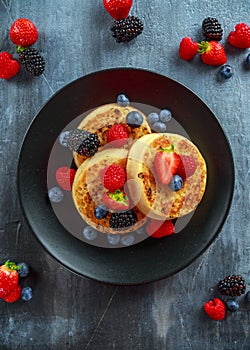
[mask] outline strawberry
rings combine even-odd
[[[37,41],[38,37],[38,32],[36,27],[33,22],[28,19],[24,18],[19,18],[11,25],[10,32],[9,31],[11,41],[16,45],[24,47],[30,46],[34,44]]]
[[[238,48],[245,49],[250,48],[250,26],[244,23],[238,23],[235,27],[235,31],[231,31],[228,37],[228,42],[233,46]]]
[[[197,168],[197,164],[195,160],[191,157],[186,155],[180,155],[180,159],[181,161],[179,167],[176,172],[183,180],[186,178],[190,177],[193,175]]]
[[[20,69],[20,65],[18,61],[14,59],[12,55],[10,53],[6,52],[1,52],[0,55],[0,78],[5,79],[9,79],[16,75],[19,71]]]
[[[14,290],[18,285],[18,274],[17,270],[19,269],[17,265],[11,261],[7,260],[4,265],[0,266],[0,298],[2,298],[6,296]]]
[[[21,293],[21,289],[20,285],[16,285],[15,289],[14,289],[8,294],[2,298],[5,302],[12,303],[18,300],[19,298],[20,300]]]
[[[107,143],[112,142],[112,146],[116,147],[120,147],[124,146],[128,139],[129,135],[127,127],[123,124],[115,124],[108,130],[107,135]]]
[[[223,47],[219,42],[215,41],[209,41],[211,42],[206,41],[202,41],[199,45],[198,43],[199,49],[198,51],[201,55],[201,59],[205,64],[213,66],[217,66],[225,64],[227,60],[224,48]]]
[[[214,300],[210,300],[204,304],[204,310],[208,316],[215,320],[220,320],[224,319],[226,311],[226,307],[222,300],[221,300],[217,298],[212,299]]]
[[[156,173],[160,181],[164,184],[168,185],[171,181],[173,176],[176,172],[179,167],[180,163],[180,156],[176,153],[172,150],[174,150],[173,145],[172,145],[171,149],[165,149],[161,148],[161,151],[156,153],[154,160],[154,168],[155,166]]]
[[[76,173],[74,169],[64,166],[65,167],[61,167],[56,170],[56,179],[58,184],[62,189],[66,191],[70,191],[71,190],[73,181]]]
[[[189,37],[186,37],[182,39],[179,46],[179,55],[181,59],[186,60],[191,60],[198,52],[198,43],[194,41],[193,40],[193,39]]]
[[[116,190],[114,193],[110,192],[107,192],[103,195],[102,200],[106,206],[110,209],[114,211],[125,211],[129,209],[130,202],[125,192],[120,190]]]
[[[154,220],[156,219],[150,219],[149,223],[147,224],[146,229],[147,234],[154,238],[161,238],[165,236],[168,236],[173,234],[175,230],[175,228],[172,222],[173,221],[168,220],[164,221]]]
[[[116,190],[120,189],[124,186],[126,179],[126,173],[124,169],[119,165],[115,164],[113,164],[105,168],[105,172],[106,173],[102,174],[103,178],[103,184],[105,188],[112,192],[116,191]]]
[[[105,8],[110,15],[116,20],[118,20],[125,19],[128,15],[132,5],[132,0],[103,0],[103,3]]]

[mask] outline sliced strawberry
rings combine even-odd
[[[147,234],[154,238],[161,238],[173,234],[175,230],[174,224],[170,220],[162,221],[151,219],[150,220],[148,224],[147,223],[146,230]]]
[[[173,176],[176,172],[180,164],[180,156],[176,153],[173,150],[173,145],[172,147],[169,151],[169,149],[161,149],[161,151],[156,153],[154,160],[154,164],[157,175],[160,181],[164,184],[168,185],[171,181]]]
[[[181,162],[180,163],[179,167],[176,172],[176,174],[180,176],[183,180],[193,175],[197,168],[197,164],[195,160],[191,157],[186,155],[180,155]]]
[[[21,293],[21,289],[20,285],[16,285],[15,289],[14,289],[8,294],[2,298],[5,302],[11,303],[15,302],[20,299]]]
[[[107,192],[103,195],[102,199],[104,203],[110,209],[114,211],[125,211],[129,209],[130,203],[129,199],[124,191],[117,190],[113,193],[111,192]]]

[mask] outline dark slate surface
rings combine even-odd
[[[233,314],[229,313],[224,321],[216,322],[208,318],[202,310],[202,304],[214,295],[214,285],[223,277],[234,272],[242,274],[250,282],[249,193],[249,139],[250,125],[249,120],[250,102],[249,87],[250,71],[245,70],[243,62],[249,52],[227,46],[228,61],[236,70],[234,77],[223,83],[216,80],[217,68],[206,67],[196,57],[191,64],[178,59],[178,44],[183,36],[192,36],[195,40],[200,38],[202,19],[208,16],[214,16],[221,20],[226,36],[237,22],[249,22],[250,0],[201,1],[197,0],[176,1],[144,0],[134,0],[132,12],[144,20],[145,32],[133,42],[123,45],[116,44],[109,33],[111,18],[103,9],[102,1],[58,0],[50,1],[0,0],[1,29],[0,50],[14,52],[14,45],[9,41],[8,30],[13,20],[20,17],[26,17],[34,21],[41,33],[36,46],[46,59],[46,70],[43,76],[33,79],[22,72],[12,80],[0,82],[0,116],[1,120],[0,137],[1,180],[0,193],[1,204],[0,217],[0,259],[2,264],[8,257],[16,261],[24,260],[32,266],[32,274],[24,282],[34,288],[33,300],[26,303],[20,301],[13,304],[0,303],[0,349],[112,349],[127,350],[142,349],[245,350],[250,349],[249,319],[250,307],[241,299],[240,310]],[[33,235],[25,222],[19,206],[15,181],[18,153],[26,130],[33,117],[55,92],[68,83],[83,75],[106,68],[123,66],[149,69],[180,81],[200,96],[215,113],[225,132],[231,145],[236,167],[235,191],[231,210],[220,234],[204,254],[183,271],[168,279],[142,286],[126,287],[107,286],[75,275],[64,268],[44,251]]]

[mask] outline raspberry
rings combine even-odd
[[[116,40],[119,43],[132,40],[140,34],[142,33],[143,29],[143,24],[141,20],[137,17],[133,16],[128,16],[127,18],[119,20],[114,22],[111,28],[112,33],[113,31],[113,36]]]
[[[246,287],[244,279],[239,275],[230,275],[226,277],[217,284],[217,288],[221,295],[229,296],[233,297],[235,296],[239,296],[245,293],[246,289]]]
[[[14,59],[12,55],[10,53],[6,52],[1,52],[0,55],[0,78],[5,79],[9,79],[16,75],[19,71],[20,69],[20,65],[18,61]]]
[[[214,300],[210,300],[204,304],[204,310],[208,316],[215,320],[220,320],[224,319],[226,311],[226,307],[224,303],[220,299],[216,298],[212,299]]]
[[[175,229],[174,225],[173,225],[172,221],[162,221],[151,219],[147,226],[146,227],[146,231],[149,236],[156,238],[162,238],[162,237],[170,235],[174,233]]]
[[[116,20],[120,20],[126,18],[128,15],[132,5],[132,0],[103,0],[103,3],[104,7],[111,16]]]
[[[194,41],[193,40],[193,39],[189,37],[186,37],[182,39],[179,46],[179,54],[180,58],[187,61],[192,59],[198,52],[198,43]]]
[[[70,191],[71,190],[73,181],[76,173],[74,169],[67,167],[61,167],[56,170],[56,179],[58,184],[62,189],[66,191]]]
[[[195,160],[191,157],[186,155],[180,155],[181,162],[179,167],[176,172],[183,180],[193,175],[197,168],[197,164]]]
[[[129,135],[127,127],[123,124],[114,124],[109,130],[107,133],[107,143],[112,142],[112,145],[116,147],[122,147],[127,142]]]
[[[105,173],[101,176],[103,176],[103,183],[104,187],[108,189],[109,191],[113,192],[117,190],[122,188],[124,186],[126,179],[126,174],[124,169],[120,166],[116,164],[114,164],[109,166],[105,169]]]
[[[228,37],[228,42],[233,46],[238,48],[245,49],[250,48],[250,26],[244,23],[238,23],[235,27],[235,31],[231,31]]]

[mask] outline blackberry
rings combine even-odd
[[[21,63],[28,72],[35,76],[37,76],[41,75],[44,71],[45,67],[45,63],[44,59],[35,48],[28,48],[26,49],[20,48],[16,51],[19,53],[19,59]]]
[[[129,210],[125,212],[118,212],[112,213],[110,219],[109,224],[110,222],[110,227],[114,229],[120,230],[127,227],[132,226],[137,222],[137,215],[131,210]]]
[[[100,147],[100,142],[97,135],[86,131],[85,130],[75,129],[76,130],[69,131],[69,133],[66,138],[67,147],[72,151],[74,151],[83,156],[89,157],[93,155],[97,152],[99,145]]]
[[[118,43],[132,40],[140,34],[142,33],[143,29],[143,24],[141,20],[137,17],[133,16],[128,16],[127,18],[119,20],[114,22],[111,28],[112,34]]]
[[[204,37],[205,37],[207,41],[216,40],[214,41],[219,41],[222,39],[223,31],[223,30],[220,24],[216,18],[208,17],[204,19],[202,23],[202,33]]]
[[[239,275],[231,275],[226,277],[217,284],[217,288],[221,295],[229,296],[233,297],[238,296],[245,293],[246,287],[244,279]]]

